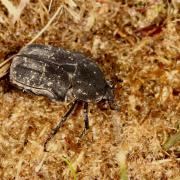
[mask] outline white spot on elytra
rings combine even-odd
[[[48,82],[47,85],[50,86],[52,85],[52,82]],[[58,84],[59,84],[59,83],[58,82]]]
[[[77,91],[79,94],[83,92],[81,91],[83,90],[79,89]]]

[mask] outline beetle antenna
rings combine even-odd
[[[67,119],[71,114],[75,108],[78,102],[78,100],[75,100],[72,104],[70,108],[69,109],[65,114],[60,120],[54,128],[52,129],[50,134],[46,140],[44,144],[44,151],[47,152],[47,143],[55,136],[59,129],[60,129]]]
[[[115,102],[111,100],[112,101],[108,101],[109,105],[111,110],[114,110],[119,111],[120,109],[120,108]]]

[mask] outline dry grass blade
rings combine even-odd
[[[62,157],[62,159],[68,166],[68,167],[70,170],[72,174],[74,180],[77,180],[77,176],[76,171],[73,166],[72,164],[66,157]]]
[[[7,8],[9,15],[14,16],[16,16],[17,12],[17,8],[13,5],[11,1],[7,0],[1,0],[1,3]]]
[[[153,160],[152,164],[156,165],[168,163],[174,161],[180,161],[180,158],[175,158],[177,159],[166,159],[154,161]]]
[[[57,10],[52,17],[48,22],[44,28],[30,41],[27,45],[31,44],[39,37],[46,31],[56,17],[61,11],[62,13],[63,7],[63,5],[61,5]]]
[[[122,150],[120,151],[119,151],[117,155],[117,159],[119,163],[120,169],[120,174],[121,180],[128,180],[127,163],[126,165],[127,161],[126,163],[127,153],[127,151]]]
[[[19,3],[18,7],[14,6],[11,1],[7,0],[1,0],[2,4],[7,8],[8,12],[9,15],[12,16],[12,20],[13,24],[18,20],[19,20],[20,17],[24,9],[29,2],[29,0],[21,0],[20,5]]]
[[[169,149],[177,143],[180,142],[180,131],[170,137],[168,138],[166,142],[163,146],[164,149],[167,150]]]
[[[9,71],[12,59],[14,56],[11,56],[11,57],[4,61],[0,64],[0,78],[4,77]]]

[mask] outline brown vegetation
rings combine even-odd
[[[180,0],[149,0],[145,1],[137,0],[130,1],[126,0],[40,0],[0,0],[0,63],[18,52],[25,45],[32,42],[52,45],[75,51],[83,52],[94,59],[105,73],[107,78],[116,81],[116,98],[120,108],[120,112],[112,111],[108,108],[101,108],[101,104],[91,105],[89,115],[91,128],[85,138],[78,142],[78,137],[83,127],[83,117],[81,111],[75,112],[64,126],[48,145],[49,152],[43,152],[43,142],[52,128],[67,109],[67,104],[63,102],[53,102],[45,97],[30,95],[7,85],[8,81],[4,77],[0,82],[0,179],[112,179],[136,179],[140,180],[144,179],[153,180],[165,179],[176,180],[180,179],[180,46]],[[1,69],[0,73],[5,73],[8,67],[6,62],[5,69]]]

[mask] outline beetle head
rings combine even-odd
[[[104,97],[102,98],[106,100],[107,100],[109,104],[111,109],[114,110],[120,111],[119,110],[119,108],[117,104],[116,105],[114,98],[115,100],[114,93],[114,85],[111,85],[107,84],[106,89],[106,93]]]

